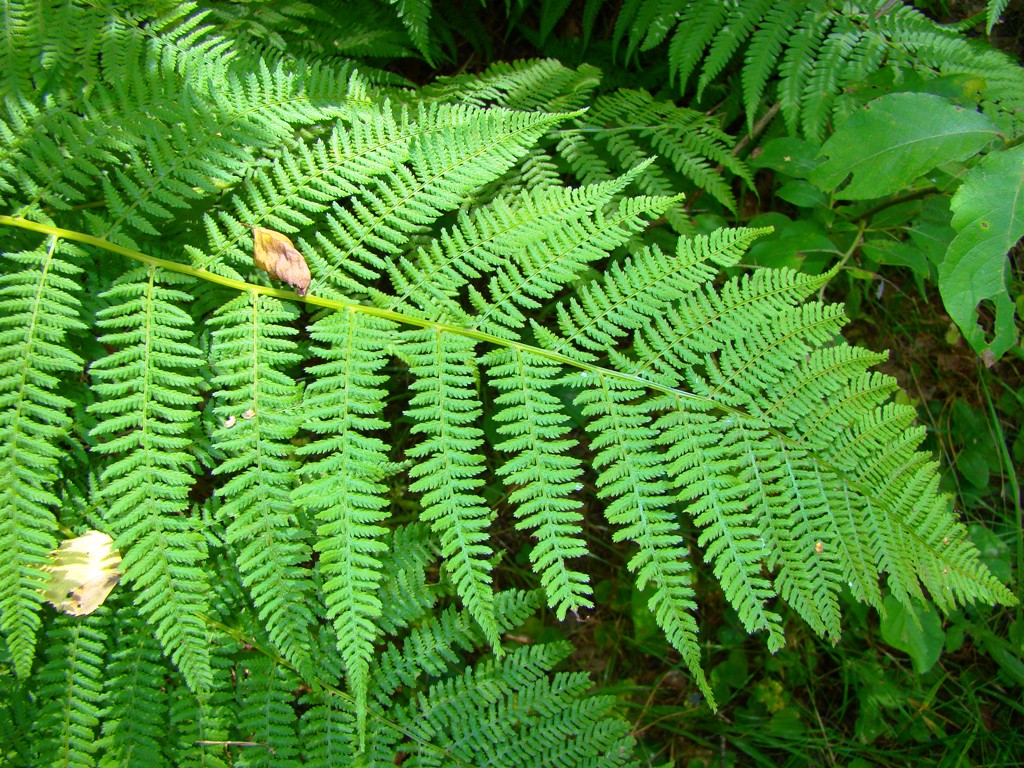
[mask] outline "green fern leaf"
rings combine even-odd
[[[305,708],[300,723],[300,738],[303,745],[304,765],[314,768],[330,768],[341,765],[353,765],[358,753],[353,745],[357,743],[354,711],[349,700],[340,691],[320,690],[309,694],[301,700]]]
[[[722,71],[730,61],[741,44],[745,42],[758,27],[759,23],[765,15],[778,5],[772,0],[747,0],[732,7],[721,34],[716,35],[709,47],[702,63],[700,77],[697,84],[697,98],[700,99],[705,89]]]
[[[562,111],[587,106],[587,111],[565,127],[548,133],[541,146],[554,142],[552,155],[568,164],[573,174],[585,184],[607,181],[629,171],[631,183],[650,196],[674,196],[689,183],[710,194],[729,209],[736,209],[733,192],[723,170],[753,184],[748,170],[732,151],[733,140],[721,130],[719,123],[699,111],[681,108],[669,101],[657,100],[645,91],[624,88],[596,97],[592,95],[600,83],[600,71],[583,64],[574,71],[548,59],[493,65],[480,75],[445,78],[440,85],[423,89],[426,98],[483,105],[491,103],[518,110]],[[508,185],[523,190],[537,189],[526,180],[536,172],[529,163],[511,173]],[[666,212],[671,224],[681,233],[690,230],[689,217],[680,205]]]
[[[326,139],[311,146],[300,145],[293,151],[285,148],[273,168],[261,168],[243,183],[222,211],[204,220],[211,244],[205,251],[191,246],[189,251],[196,267],[239,279],[252,270],[252,226],[266,226],[290,235],[308,227],[318,215],[329,215],[332,202],[354,194],[373,183],[374,178],[392,170],[406,156],[413,132],[411,126],[398,124],[387,110],[367,110],[366,116],[343,129],[335,128]],[[344,265],[344,271],[334,270],[332,279],[344,291],[357,294],[365,292],[364,282],[376,275],[360,265]],[[310,243],[298,242],[315,272],[328,273],[328,264],[319,257],[318,249]]]
[[[429,23],[432,7],[429,0],[388,0],[396,10],[411,40],[427,62],[433,64],[434,58],[430,44]]]
[[[151,267],[128,272],[102,295],[112,305],[100,312],[99,326],[107,332],[100,341],[118,350],[95,362],[90,369],[97,400],[89,409],[100,421],[91,433],[103,441],[94,449],[103,454],[119,456],[102,472],[100,493],[107,521],[115,533],[126,580],[137,590],[137,604],[158,638],[193,690],[200,693],[212,685],[206,627],[201,616],[206,611],[207,579],[200,565],[206,556],[206,545],[188,513],[188,495],[192,482],[193,459],[184,451],[190,441],[185,435],[196,420],[200,379],[195,373],[201,364],[199,352],[192,344],[192,319],[177,305],[193,299],[184,289],[168,287],[183,281]]]
[[[250,654],[241,660],[236,671],[237,687],[237,699],[239,703],[237,727],[251,745],[241,751],[240,758],[232,765],[248,768],[295,768],[301,764],[298,758],[300,746],[296,735],[297,719],[293,704],[293,692],[298,682],[297,678],[281,665],[259,655]]]
[[[416,94],[425,100],[467,104],[482,108],[494,105],[525,111],[572,112],[588,106],[594,89],[600,82],[600,71],[595,67],[584,64],[574,70],[564,66],[554,58],[508,62],[494,62],[484,72],[439,78],[437,82],[426,86]]]
[[[784,55],[779,66],[780,83],[778,89],[780,106],[788,131],[795,136],[799,131],[800,111],[807,88],[807,83],[814,68],[815,58],[833,20],[821,10],[808,7],[794,27]]]
[[[579,610],[593,607],[589,577],[569,566],[569,561],[585,556],[588,550],[579,533],[583,522],[580,499],[573,497],[581,487],[582,464],[570,451],[577,443],[568,437],[570,429],[567,419],[561,411],[561,401],[547,390],[561,369],[557,364],[517,348],[489,354],[486,360],[493,385],[501,393],[495,401],[498,430],[506,439],[495,446],[498,450],[514,454],[498,471],[514,488],[509,497],[518,519],[517,529],[530,531],[537,541],[529,557],[539,575],[549,601],[561,621],[569,610],[578,615]]]
[[[613,263],[602,279],[584,285],[575,296],[557,306],[558,324],[562,334],[558,337],[537,326],[534,330],[543,345],[557,354],[572,350],[575,356],[588,356],[594,359],[594,352],[614,347],[619,339],[646,325],[669,305],[714,279],[720,268],[734,265],[753,241],[768,230],[735,229],[719,231],[708,237],[680,238],[675,255],[667,256],[655,244],[620,263]]]
[[[630,763],[627,756],[632,744],[623,722],[611,728],[596,728],[595,719],[606,712],[611,703],[610,697],[600,697],[581,704],[578,699],[590,685],[585,675],[559,675],[548,681],[545,672],[569,653],[569,644],[521,646],[500,659],[487,659],[463,675],[437,684],[402,713],[411,725],[405,746],[417,764],[436,765],[458,762],[477,764],[484,759],[492,765],[513,767],[530,764],[559,764],[559,758],[603,766],[616,766]],[[476,712],[485,707],[489,717],[481,718]],[[577,735],[572,741],[564,738],[566,732]],[[443,750],[443,764],[435,749]],[[544,713],[538,718],[533,712]]]
[[[839,3],[828,0],[787,0],[771,4],[762,0],[741,0],[734,4],[707,3],[696,0],[635,0],[622,5],[612,43],[630,59],[637,49],[652,50],[668,40],[666,53],[669,73],[683,93],[697,72],[696,96],[700,99],[712,83],[721,82],[728,88],[731,63],[745,47],[739,78],[749,127],[753,127],[769,90],[768,85],[777,76],[777,96],[788,131],[819,139],[825,135],[830,123],[848,112],[857,97],[850,95],[863,80],[887,67],[899,78],[903,72],[914,72],[929,81],[948,72],[965,72],[985,83],[983,99],[1016,134],[1024,73],[1016,63],[997,51],[964,38],[955,27],[940,26],[910,5],[879,0]]]
[[[711,3],[690,3],[689,8],[683,11],[678,26],[669,45],[668,58],[673,83],[678,83],[679,91],[684,91],[690,76],[700,62],[705,48],[722,28],[726,20],[728,10],[725,4]]]
[[[237,551],[236,562],[272,642],[289,661],[301,668],[308,666],[310,629],[316,619],[308,604],[314,592],[309,570],[299,566],[310,558],[310,550],[291,503],[291,479],[298,468],[290,441],[298,431],[301,388],[283,371],[301,359],[290,324],[299,316],[295,309],[277,300],[251,293],[241,296],[219,309],[210,322],[214,328],[212,358],[217,375],[213,385],[223,388],[215,394],[220,425],[214,432],[215,445],[225,456],[214,474],[227,474],[231,478],[218,492],[223,502],[217,513],[226,524],[225,541]]]
[[[52,488],[58,475],[62,452],[56,445],[69,432],[71,400],[59,394],[68,375],[81,372],[84,361],[68,347],[68,334],[84,327],[78,318],[81,269],[73,262],[78,250],[51,241],[38,249],[4,254],[14,269],[0,276],[0,546],[5,555],[0,561],[0,623],[18,676],[26,676],[30,670],[39,622],[38,609],[43,600],[44,574],[37,569],[46,563],[48,552],[57,546],[55,510],[60,503]]]
[[[779,57],[791,35],[803,7],[803,3],[790,2],[788,3],[773,3],[771,8],[767,9],[762,21],[754,32],[744,58],[744,64],[741,75],[743,91],[743,101],[747,116],[748,127],[752,132],[755,119],[770,78],[775,71]]]
[[[409,388],[414,393],[407,414],[417,422],[412,429],[412,433],[424,435],[422,441],[407,451],[408,457],[419,460],[408,472],[414,480],[409,489],[422,494],[420,519],[429,523],[440,538],[442,554],[453,581],[467,608],[480,625],[489,643],[500,653],[500,640],[490,573],[492,552],[486,531],[493,515],[478,491],[482,484],[483,458],[478,449],[482,445],[481,430],[472,424],[480,417],[482,408],[473,386],[477,370],[467,362],[474,357],[474,341],[429,329],[404,333],[403,350],[415,379]]]
[[[161,746],[169,713],[165,679],[169,671],[162,657],[160,648],[148,627],[136,616],[128,617],[134,610],[122,606],[117,612],[122,628],[113,643],[113,649],[104,672],[104,683],[106,706],[103,712],[103,735],[96,745],[101,756],[99,762],[100,768],[116,768],[127,765],[149,768],[164,765]]]
[[[309,369],[316,380],[309,386],[304,404],[307,428],[319,438],[299,451],[308,459],[302,470],[304,481],[294,489],[294,500],[315,514],[320,572],[324,580],[322,589],[328,617],[333,623],[351,692],[355,698],[359,732],[364,732],[369,671],[379,630],[374,623],[383,608],[376,594],[381,582],[387,501],[383,479],[395,469],[387,457],[387,446],[378,438],[365,434],[382,429],[384,353],[388,323],[353,313],[332,313],[313,325],[310,335],[323,346],[317,353],[327,362]]]
[[[487,296],[471,285],[468,299],[478,311],[473,326],[502,337],[514,337],[527,320],[521,308],[534,312],[542,303],[578,278],[588,263],[604,257],[607,251],[624,243],[649,223],[649,218],[663,212],[674,202],[674,198],[627,198],[620,201],[618,206],[607,214],[597,211],[593,216],[564,222],[564,227],[553,232],[542,242],[519,251],[516,258],[510,259],[489,279]]]
[[[378,659],[374,673],[373,696],[385,710],[394,706],[396,698],[406,690],[420,690],[428,678],[445,676],[460,666],[459,652],[468,653],[488,642],[479,624],[468,610],[448,608],[421,618],[400,643],[391,641]],[[508,631],[518,626],[537,610],[539,603],[538,595],[506,590],[495,595],[495,614],[500,632]],[[422,590],[422,582],[415,589]]]
[[[437,558],[436,543],[432,538],[426,525],[412,522],[390,531],[388,546],[388,566],[379,593],[382,605],[390,606],[388,611],[380,616],[377,622],[384,635],[396,635],[429,612],[436,602],[440,594],[440,588],[426,589],[421,586],[427,582],[427,572]]]
[[[37,677],[39,688],[34,698],[38,710],[34,718],[33,738],[35,751],[34,764],[65,768],[92,768],[95,764],[95,731],[103,705],[103,664],[106,616],[98,614],[84,619],[59,616],[46,633],[47,661]]]
[[[170,718],[166,724],[163,738],[166,761],[177,768],[229,768],[225,748],[234,719],[230,713],[234,711],[227,693],[219,691],[212,694],[197,697],[178,676],[172,674],[167,686],[170,712]],[[217,659],[217,666],[222,667],[225,659]],[[223,676],[230,670],[220,669]]]
[[[579,255],[578,271],[593,250],[585,248],[586,240],[607,237],[594,217],[643,170],[639,168],[624,177],[577,189],[558,188],[527,191],[517,195],[502,196],[486,205],[477,207],[471,214],[460,214],[457,225],[443,232],[431,245],[393,263],[388,268],[396,297],[387,299],[387,308],[412,313],[426,318],[471,324],[473,317],[462,308],[459,298],[469,284],[483,275],[504,269],[512,254],[518,255],[517,262],[546,263],[556,261],[568,265],[567,252]],[[544,243],[547,232],[556,225],[576,227],[575,240],[567,239],[557,245]],[[491,330],[506,333],[501,327],[487,324]],[[626,220],[626,227],[636,226],[633,220]],[[414,304],[409,301],[413,296],[420,297]],[[571,268],[563,279],[570,280]]]
[[[986,33],[991,35],[993,27],[1001,21],[1000,16],[1009,4],[1009,0],[988,0],[987,5],[987,10]]]
[[[593,436],[592,446],[597,453],[593,464],[598,471],[599,497],[608,500],[604,515],[617,529],[612,538],[617,541],[628,540],[637,545],[638,550],[628,563],[629,570],[636,573],[637,587],[642,590],[649,584],[655,590],[648,604],[670,642],[678,649],[705,695],[713,702],[714,697],[701,668],[696,623],[692,615],[695,605],[687,550],[675,514],[667,508],[671,502],[661,457],[654,449],[657,433],[651,424],[650,405],[640,396],[643,390],[600,373],[592,385],[586,372],[568,378],[567,383],[582,390],[575,398],[589,420],[586,426]],[[723,581],[727,595],[732,593]]]
[[[373,183],[360,188],[345,207],[336,204],[329,219],[330,235],[319,235],[317,243],[325,261],[311,291],[324,282],[350,292],[353,286],[344,277],[345,271],[356,271],[364,281],[370,281],[386,268],[384,257],[398,256],[411,235],[423,231],[440,216],[461,207],[474,190],[498,178],[524,155],[548,127],[566,116],[436,106],[420,109],[415,115],[403,114],[403,132],[413,131],[415,138],[409,141],[407,161],[376,177]]]

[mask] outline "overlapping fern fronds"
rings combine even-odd
[[[736,203],[729,181],[736,176],[751,185],[751,175],[743,162],[732,153],[730,138],[715,119],[697,110],[682,108],[668,100],[656,99],[644,90],[624,89],[598,95],[602,72],[586,63],[573,70],[553,60],[533,60],[495,64],[479,75],[444,78],[422,91],[427,98],[453,99],[483,106],[498,105],[519,110],[564,110],[586,107],[586,112],[551,132],[524,162],[518,176],[508,180],[530,190],[542,185],[558,185],[558,175],[563,166],[585,185],[613,179],[643,163],[646,169],[630,179],[642,191],[651,195],[670,195],[691,190],[709,194],[725,208],[735,210]],[[693,226],[680,202],[666,210],[666,217],[678,233],[692,233]]]
[[[85,23],[106,17],[111,29],[94,88],[33,102],[22,92],[3,101],[7,153],[0,163],[6,255],[0,274],[0,534],[7,554],[0,569],[0,626],[18,682],[0,676],[6,692],[43,711],[69,712],[56,686],[81,688],[81,723],[57,733],[86,762],[99,749],[107,765],[132,759],[132,743],[158,743],[171,764],[229,764],[238,748],[252,764],[272,753],[321,765],[348,761],[360,749],[368,764],[392,765],[400,752],[426,764],[488,756],[497,762],[628,764],[628,738],[603,699],[581,700],[582,678],[546,675],[563,649],[508,648],[503,635],[530,611],[530,599],[496,590],[493,520],[505,511],[536,540],[530,557],[548,604],[562,616],[592,607],[581,501],[606,519],[663,630],[708,696],[695,616],[691,549],[698,548],[747,629],[781,647],[780,597],[821,634],[839,635],[839,589],[878,606],[881,580],[906,604],[927,595],[946,611],[961,602],[1014,600],[980,563],[938,482],[909,409],[887,403],[893,382],[867,370],[876,359],[841,343],[842,309],[812,300],[824,279],[771,270],[717,281],[721,268],[734,269],[759,230],[726,230],[687,239],[656,226],[681,200],[642,149],[617,134],[605,137],[617,160],[586,185],[564,184],[556,132],[583,138],[585,116],[569,98],[555,110],[444,103],[444,89],[386,99],[350,73],[297,60],[274,66],[253,58],[188,11],[165,29],[122,9],[78,8]],[[41,566],[62,525],[80,527],[84,519],[116,536],[126,578],[91,625],[41,614]],[[270,226],[292,236],[314,273],[308,297],[271,287],[250,262],[253,226]],[[66,510],[53,490],[72,483],[90,508]],[[497,653],[464,674],[462,653],[484,646]],[[647,115],[668,115],[643,93],[621,96]],[[586,734],[561,753],[547,744],[552,731]],[[32,675],[38,636],[48,648],[42,675]],[[593,464],[596,494],[588,498],[583,467]],[[706,137],[697,119],[671,130]],[[151,705],[133,710],[132,697],[153,695]]]
[[[627,0],[617,18],[614,35],[616,45],[628,58],[653,49],[663,50],[675,85],[682,94],[693,86],[698,98],[730,68],[738,68],[743,104],[751,125],[762,109],[766,98],[778,99],[790,133],[801,132],[815,141],[823,139],[834,116],[850,110],[854,103],[848,91],[863,80],[886,70],[921,73],[928,79],[957,73],[980,78],[981,97],[1014,122],[1019,109],[1022,78],[1018,65],[994,49],[966,40],[957,30],[937,24],[909,5],[879,0],[843,4],[829,0],[788,0],[784,2],[744,0],[734,3],[710,3],[693,0],[662,2],[655,0]]]

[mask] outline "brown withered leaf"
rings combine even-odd
[[[256,266],[266,271],[273,278],[282,281],[295,288],[299,296],[306,296],[311,282],[311,273],[305,260],[288,237],[274,230],[254,226],[254,258]]]

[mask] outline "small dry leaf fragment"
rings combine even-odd
[[[121,575],[118,569],[121,559],[119,552],[113,548],[113,541],[107,534],[93,530],[81,536],[66,540],[49,554],[50,564],[43,569],[52,574],[43,596],[59,610],[73,616],[84,616],[92,613],[102,604],[119,580]]]
[[[255,411],[251,408],[249,408],[242,414],[242,418],[247,420],[252,419],[255,415]]]
[[[264,228],[254,227],[254,258],[256,266],[266,271],[273,278],[282,281],[295,288],[298,296],[305,296],[308,291],[311,280],[311,273],[305,260],[288,237],[276,231]]]
[[[816,554],[822,554],[824,550],[824,543],[820,540],[815,543],[814,549]]]

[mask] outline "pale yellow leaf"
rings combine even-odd
[[[43,596],[57,609],[73,616],[81,616],[91,614],[102,604],[119,580],[121,575],[118,569],[121,559],[118,551],[113,548],[113,541],[107,534],[93,530],[81,536],[66,540],[49,554],[50,564],[43,568],[52,575]]]

